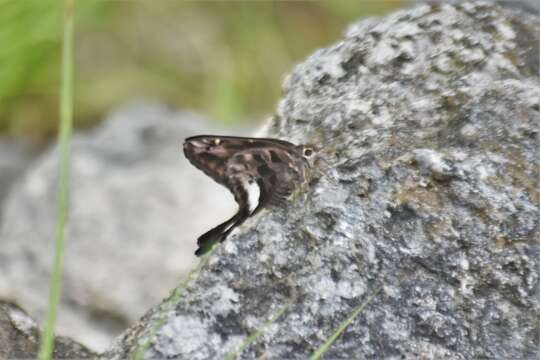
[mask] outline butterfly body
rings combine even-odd
[[[207,252],[215,242],[223,241],[231,231],[267,205],[279,204],[287,200],[300,186],[306,182],[311,159],[315,151],[309,146],[297,145],[278,139],[236,137],[223,136],[201,135],[185,139],[184,152],[187,159],[196,167],[216,181],[230,190],[239,206],[238,211],[233,217],[202,235],[198,240],[199,248],[195,254],[199,256]]]

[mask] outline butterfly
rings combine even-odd
[[[282,204],[294,194],[296,190],[306,184],[309,178],[309,170],[313,165],[316,153],[316,147],[309,145],[297,145],[279,139],[204,135],[188,137],[183,144],[184,155],[192,164],[218,183],[229,189],[238,205],[238,212],[229,219],[200,236],[197,241],[198,248],[194,255],[201,256],[208,252],[215,243],[224,241],[230,232],[246,220],[268,205]]]

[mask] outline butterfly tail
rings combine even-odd
[[[227,230],[232,226],[236,220],[237,214],[230,219],[219,225],[213,228],[199,237],[197,241],[198,246],[199,246],[195,253],[195,255],[199,257],[207,253],[213,246],[215,244],[222,241],[226,235]]]
[[[209,252],[216,243],[224,241],[227,236],[233,229],[241,224],[249,217],[249,213],[242,209],[236,214],[231,218],[223,223],[215,227],[199,237],[197,241],[198,246],[199,246],[195,253],[195,255],[199,257]]]
[[[199,246],[195,252],[196,257],[200,257],[204,255],[209,252],[212,248],[214,244],[218,242],[218,239],[208,239],[205,241],[200,245]]]

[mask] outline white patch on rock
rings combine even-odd
[[[384,107],[381,107],[379,111],[379,115],[372,118],[372,124],[380,126],[384,125],[388,125],[387,126],[392,124],[392,118],[389,113],[388,109]]]
[[[419,111],[427,111],[431,110],[435,107],[433,102],[431,98],[425,97],[420,97],[416,99],[411,101],[411,106],[414,110]]]
[[[460,259],[460,267],[464,270],[466,271],[469,270],[469,263],[468,259],[464,256]]]
[[[483,50],[482,49],[477,47],[478,48],[467,49],[463,49],[459,54],[459,56],[464,63],[478,63],[483,60],[486,56]]]
[[[499,53],[493,53],[486,61],[486,66],[491,72],[495,72],[498,70],[502,70],[507,71],[514,74],[519,74],[519,70],[514,65],[507,57]]]
[[[413,36],[424,32],[424,30],[419,27],[416,23],[410,22],[402,22],[397,24],[396,25],[396,26],[388,32],[390,36],[399,37],[411,37]]]
[[[389,285],[388,284],[383,286],[383,290],[384,294],[392,298],[400,298],[401,296],[401,292],[400,288],[395,286]]]
[[[436,58],[435,63],[437,70],[443,73],[449,73],[453,68],[452,61],[450,57],[446,54],[442,54]]]
[[[320,298],[325,299],[333,299],[336,295],[336,283],[332,281],[329,277],[323,277],[318,279],[314,279],[315,284],[313,285],[314,289],[314,293],[318,294]]]
[[[354,116],[358,114],[365,114],[369,113],[370,110],[372,105],[372,101],[370,100],[363,100],[359,99],[357,100],[352,100],[348,102],[347,101],[346,116],[349,117]]]
[[[236,253],[237,251],[237,247],[234,241],[225,241],[223,245],[224,249],[225,252],[231,254]]]
[[[396,341],[407,341],[410,336],[410,332],[409,332],[407,324],[400,319],[392,316],[390,319],[386,318],[385,319],[382,324],[382,328],[384,329],[387,334],[389,334],[390,338]]]
[[[328,74],[333,78],[338,78],[343,77],[346,73],[341,64],[343,61],[343,56],[338,53],[336,54],[331,54],[327,55],[326,60],[324,64],[323,72]]]
[[[475,125],[470,124],[466,124],[461,128],[460,133],[464,138],[471,140],[471,139],[475,139],[478,135],[478,130]]]
[[[28,335],[32,334],[32,330],[37,328],[37,325],[33,319],[29,317],[26,313],[17,309],[10,309],[9,316],[12,323],[17,329]]]
[[[372,242],[367,242],[366,245],[368,260],[371,264],[375,264],[377,261],[376,253],[376,249]]]
[[[495,24],[495,26],[500,35],[507,40],[511,40],[515,38],[517,36],[516,35],[514,31],[511,26],[510,27],[507,23],[499,22]]]
[[[450,32],[450,36],[453,40],[457,41],[461,41],[465,36],[464,32],[461,30],[459,29],[455,29]]]
[[[209,337],[216,336],[211,334],[203,322],[196,318],[185,316],[176,316],[171,318],[166,322],[157,335],[157,339],[154,347],[165,356],[170,357],[176,356],[180,354],[188,354],[198,352],[204,349],[210,341]]]
[[[460,289],[462,294],[465,295],[469,296],[473,294],[474,280],[471,276],[470,276],[466,274],[460,279]]]
[[[365,293],[365,287],[363,282],[355,282],[353,283],[347,280],[340,280],[337,285],[336,292],[340,297],[348,299],[358,298]]]
[[[479,179],[483,180],[492,176],[496,176],[496,171],[489,161],[485,156],[475,156],[468,159],[461,164],[460,163],[460,168],[469,173],[472,173],[477,175]]]
[[[391,45],[389,41],[381,41],[372,51],[368,58],[368,63],[374,65],[382,65],[386,64],[399,55],[398,51],[395,50]]]
[[[468,158],[468,154],[460,149],[454,149],[450,152],[453,160],[458,161],[463,161]]]
[[[441,154],[431,149],[417,149],[413,151],[416,161],[421,165],[426,168],[436,173],[440,173],[441,174],[446,173],[451,170],[448,165],[444,160]]]
[[[478,175],[479,179],[483,180],[487,178],[494,173],[494,170],[489,166],[484,165],[486,164],[480,164],[476,167],[476,171]]]
[[[217,285],[211,289],[211,292],[216,299],[213,303],[213,309],[214,313],[222,315],[226,315],[230,312],[237,309],[238,307],[239,296],[234,290],[226,286],[222,285]]]

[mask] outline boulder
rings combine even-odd
[[[39,328],[34,320],[23,310],[15,304],[0,300],[0,358],[5,359],[34,359],[38,357],[40,345],[40,337]],[[56,337],[54,340],[54,350],[52,355],[54,359],[85,359],[96,358],[97,354],[91,351],[82,345],[66,337]]]
[[[27,144],[12,139],[0,137],[0,225],[2,221],[1,205],[9,193],[12,186],[26,170],[37,155],[38,151]]]
[[[381,289],[324,354],[327,359],[531,359],[540,357],[538,341],[540,228],[539,224],[540,114],[539,54],[540,18],[536,15],[491,3],[467,2],[460,4],[420,5],[382,17],[362,20],[350,26],[342,40],[315,53],[296,67],[284,82],[284,94],[266,135],[298,143],[313,143],[321,146],[319,163],[312,169],[312,182],[296,198],[281,206],[265,209],[245,223],[207,257],[194,275],[120,337],[102,358],[121,359],[136,355],[144,358],[195,359],[235,358],[308,359],[360,305]]]

